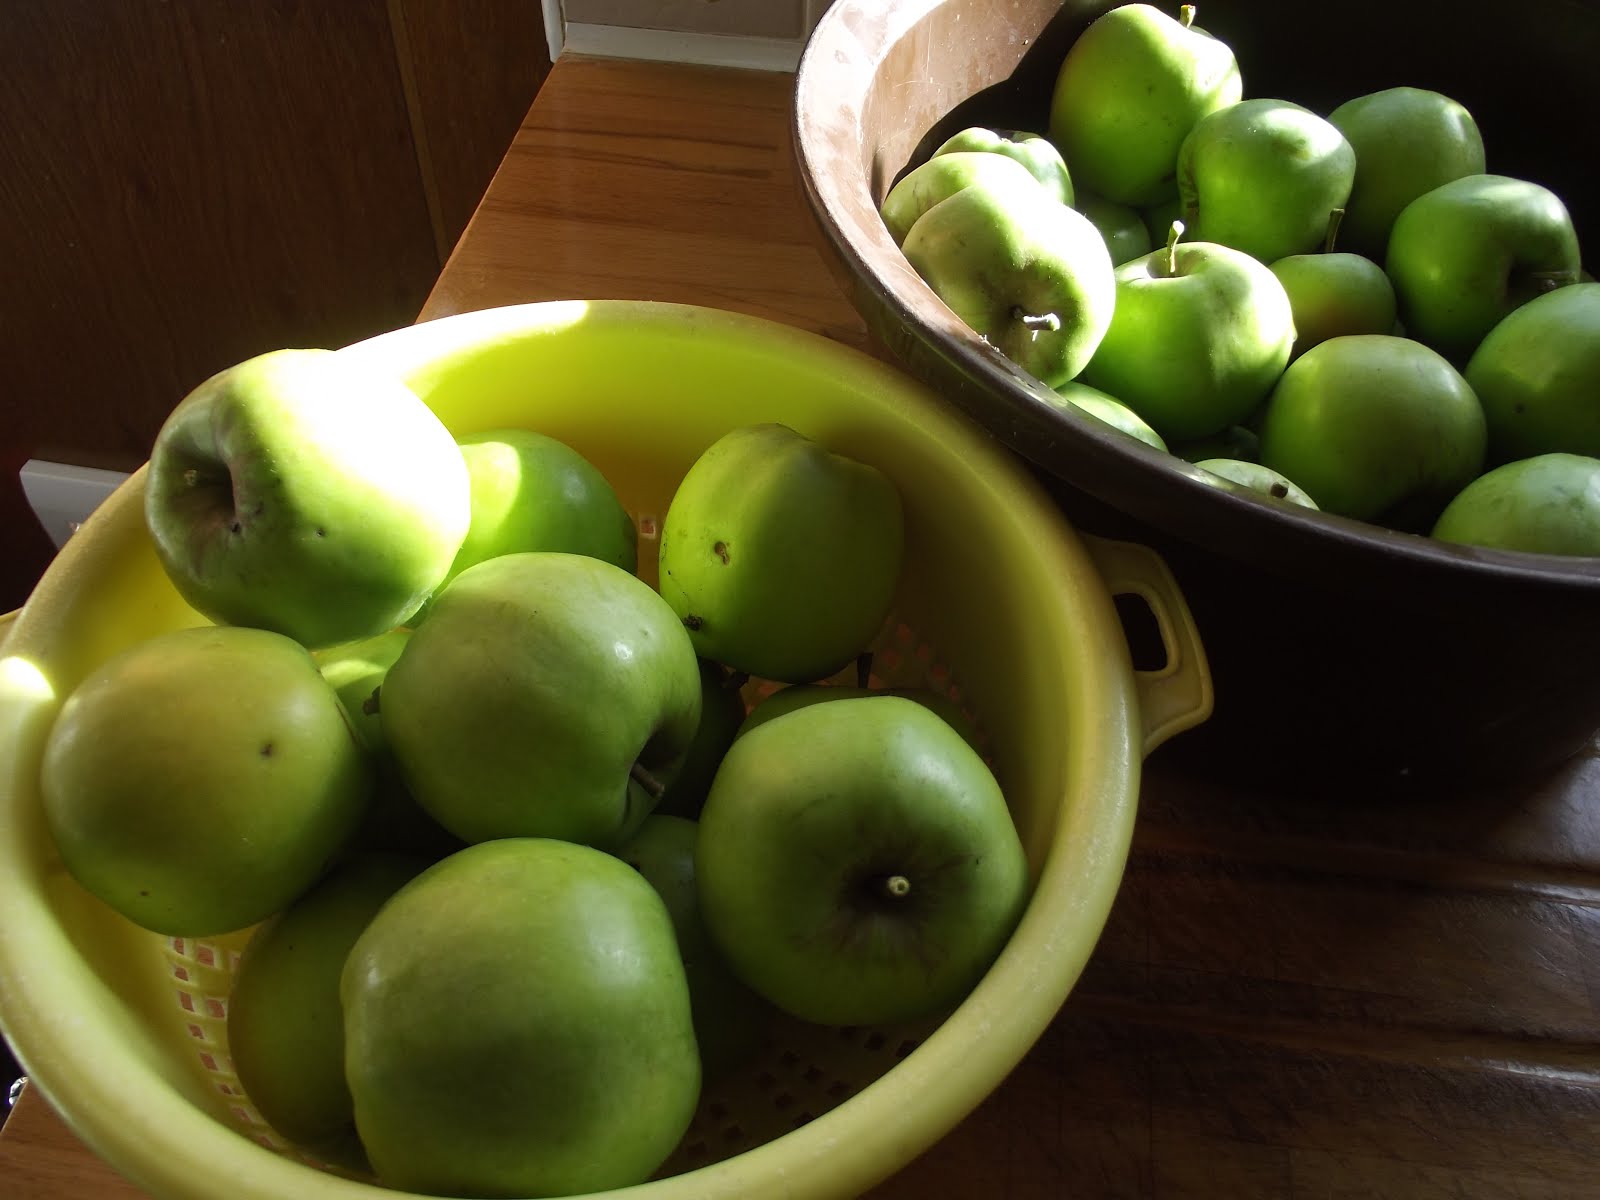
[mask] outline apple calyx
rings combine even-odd
[[[912,889],[911,881],[902,874],[893,874],[883,877],[877,882],[882,895],[889,900],[899,900],[909,895]]]

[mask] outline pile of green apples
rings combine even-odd
[[[1600,286],[1582,270],[1578,240],[1563,200],[1536,181],[1488,173],[1483,138],[1470,112],[1449,95],[1403,84],[1350,98],[1323,115],[1286,98],[1247,98],[1233,49],[1195,24],[1193,5],[1172,16],[1149,4],[1121,4],[1092,21],[1061,60],[1043,131],[964,128],[900,178],[884,197],[879,214],[909,263],[961,320],[1049,389],[1050,403],[1094,416],[1130,436],[1279,501],[1442,540],[1549,554],[1600,555]]]
[[[735,427],[704,448],[677,485],[659,525],[655,586],[638,573],[641,533],[611,481],[573,446],[529,427],[454,435],[409,387],[331,351],[288,349],[253,357],[209,379],[178,403],[154,442],[145,483],[145,521],[164,573],[197,614],[193,625],[140,640],[97,665],[67,696],[47,738],[39,782],[44,814],[66,869],[85,889],[136,926],[172,937],[246,937],[227,1007],[230,1054],[248,1097],[276,1132],[323,1164],[370,1172],[390,1188],[453,1196],[556,1196],[628,1186],[651,1178],[684,1138],[707,1081],[751,1063],[776,1018],[847,1027],[934,1020],[963,1000],[1009,938],[1032,888],[1025,852],[972,720],[945,694],[868,685],[870,648],[892,614],[908,536],[899,490],[885,474],[778,423]]]

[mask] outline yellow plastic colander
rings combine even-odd
[[[641,525],[641,574],[653,581],[653,530],[687,467],[719,436],[738,425],[775,420],[887,472],[903,494],[908,541],[903,584],[873,662],[882,683],[931,683],[957,698],[978,723],[1037,875],[1032,902],[1007,948],[971,996],[944,1021],[909,1028],[837,1030],[781,1021],[748,1070],[707,1090],[693,1128],[657,1180],[610,1195],[635,1200],[822,1200],[856,1195],[909,1162],[968,1114],[1026,1054],[1067,996],[1100,934],[1125,867],[1144,754],[1210,714],[1211,684],[1190,615],[1162,562],[1145,548],[1079,536],[1013,458],[919,384],[870,357],[810,333],[716,309],[598,300],[513,306],[439,319],[374,338],[340,352],[401,374],[456,434],[522,424],[571,443],[606,474]],[[65,872],[44,825],[36,781],[43,744],[60,702],[92,667],[124,646],[163,630],[202,622],[165,581],[142,522],[144,471],[136,472],[69,541],[0,642],[0,1024],[32,1082],[88,1145],[152,1196],[189,1200],[393,1200],[401,1194],[309,1166],[263,1125],[231,1072],[225,1018],[229,978],[248,931],[214,939],[172,939],[139,930],[87,895]],[[1150,603],[1168,651],[1162,670],[1136,673],[1111,597],[1132,591]]]

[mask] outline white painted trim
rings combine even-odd
[[[560,55],[564,47],[566,23],[561,0],[541,0],[541,6],[550,62],[554,63]]]
[[[25,496],[44,530],[58,548],[127,477],[127,473],[30,459],[23,464],[19,473]]]
[[[804,46],[802,39],[779,39],[668,31],[573,22],[564,24],[564,51],[596,56],[736,67],[775,72],[794,73]]]

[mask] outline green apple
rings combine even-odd
[[[1228,458],[1210,458],[1198,461],[1195,465],[1212,474],[1273,498],[1313,509],[1319,507],[1309,495],[1291,480],[1280,473],[1257,462]]]
[[[1427,529],[1450,498],[1483,469],[1486,429],[1481,406],[1469,385],[1446,359],[1417,341],[1390,335],[1349,335],[1324,341],[1290,364],[1270,396],[1261,428],[1261,463],[1294,481],[1325,511],[1414,531]]]
[[[1207,242],[1178,243],[1179,222],[1167,247],[1116,268],[1116,305],[1110,327],[1082,376],[1082,382],[1110,394],[1134,410],[1170,443],[1212,435],[1243,420],[1267,395],[1288,362],[1295,332],[1289,299],[1281,283],[1264,264],[1241,251]]]
[[[466,842],[521,836],[561,838],[611,849],[644,817],[630,782],[634,770],[667,771],[685,754],[699,720],[701,687],[698,661],[686,630],[660,596],[638,577],[595,557],[557,552],[530,552],[500,556],[468,568],[443,591],[384,679],[378,702],[388,741],[418,802],[445,828]]]
[[[770,1006],[731,971],[705,929],[699,910],[695,863],[698,827],[694,820],[657,812],[646,818],[634,835],[617,852],[618,857],[640,872],[661,897],[671,917],[688,984],[704,1080],[719,1079],[746,1062],[760,1044],[772,1014]]]
[[[151,452],[145,495],[146,520],[161,564],[186,602],[216,622],[272,629],[314,648],[377,635],[409,619],[444,578],[469,528],[470,506],[467,470],[453,436],[423,402],[398,380],[359,369],[333,351],[289,349],[259,355],[215,374],[183,398],[159,430]]]
[[[240,959],[229,996],[226,1019],[230,1057],[248,1098],[277,1133],[311,1152],[349,1162],[356,1140],[353,1107],[344,1073],[344,1036],[339,993],[342,968],[358,937],[388,898],[429,864],[403,855],[362,855],[341,863],[307,892],[254,931]]]
[[[240,627],[197,627],[152,636],[107,659],[70,692],[47,738],[39,779],[44,815],[67,869],[86,889],[137,925],[167,935],[208,936],[243,929],[283,909],[317,879],[360,822],[373,785],[370,767],[334,692],[304,647],[280,633]]]
[[[1210,113],[1197,122],[1180,147],[1177,168],[1183,220],[1192,239],[1231,246],[1267,263],[1287,256],[1309,252],[1324,241],[1332,212],[1347,203],[1355,173],[1355,153],[1338,129],[1322,117],[1297,104],[1281,99],[1251,98]]]
[[[1332,249],[1337,232],[1342,226],[1342,213],[1335,211],[1325,249],[1319,253],[1292,254],[1269,263],[1288,294],[1297,334],[1290,358],[1295,358],[1316,344],[1341,335],[1393,333],[1397,316],[1397,304],[1392,284],[1381,266],[1368,257]]]
[[[1064,204],[1073,205],[1075,201],[1075,190],[1067,165],[1055,145],[1041,134],[1019,130],[1004,130],[975,126],[961,130],[941,144],[934,152],[933,157],[965,152],[986,152],[999,154],[1015,160],[1027,169],[1052,197]]]
[[[782,424],[768,423],[735,428],[703,451],[677,486],[662,522],[658,570],[660,593],[687,631],[698,655],[750,676],[784,682],[803,682],[826,677],[856,658],[881,630],[898,586],[904,551],[904,520],[899,492],[892,481],[874,466],[838,453]]]
[[[576,450],[555,438],[527,429],[500,429],[459,436],[458,443],[469,474],[471,494],[471,523],[442,587],[469,566],[510,552],[555,551],[591,555],[631,572],[637,567],[637,532],[632,518],[603,474]]]
[[[973,150],[951,152],[933,157],[909,171],[890,189],[880,207],[880,214],[894,242],[900,246],[921,216],[938,203],[969,187],[981,184],[992,188],[1001,195],[1040,190],[1041,185],[1022,163],[1009,156]]]
[[[1327,115],[1329,121],[1341,131],[1356,153],[1356,173],[1347,208],[1345,235],[1351,250],[1379,261],[1384,258],[1393,221],[1412,200],[1453,179],[1485,172],[1485,152],[1480,132],[1468,109],[1440,92],[1414,87],[1393,87],[1346,100]]]
[[[333,687],[361,744],[368,750],[376,774],[374,792],[360,826],[350,838],[350,848],[374,852],[390,852],[419,855],[433,860],[464,846],[461,840],[443,828],[417,803],[388,744],[383,728],[378,697],[382,682],[409,640],[411,629],[402,627],[377,636],[313,652],[321,674]]]
[[[1000,788],[981,758],[942,718],[905,697],[878,695],[808,704],[740,735],[728,752],[702,812],[696,856],[701,911],[712,938],[740,977],[779,1008],[800,1019],[829,1025],[865,1025],[914,1020],[947,1010],[963,999],[1000,952],[1024,909],[1031,888],[1026,857]]]
[[[1070,47],[1060,66],[1052,94],[1048,132],[1072,170],[1076,185],[1119,203],[1142,207],[1165,200],[1175,192],[1177,151],[1192,127],[1205,115],[1240,101],[1243,83],[1232,48],[1192,24],[1194,6],[1184,5],[1177,20],[1148,3],[1121,4],[1095,19]]]
[[[912,228],[901,247],[908,262],[953,312],[981,337],[1049,387],[1074,377],[1092,354],[1111,319],[1115,295],[1110,254],[1096,227],[1082,214],[1049,198],[1042,189],[1007,191],[978,184],[955,194],[929,209]]]
[[[1600,283],[1579,282],[1531,300],[1505,317],[1487,333],[1463,371],[1483,406],[1487,422],[1490,461],[1499,462],[1558,451],[1600,458]]]
[[[659,814],[691,819],[697,818],[718,766],[746,716],[746,706],[740,687],[741,679],[714,663],[701,660],[701,716],[693,737],[681,763],[664,783],[653,810]]]
[[[1600,557],[1600,458],[1556,452],[1540,454],[1500,465],[1471,481],[1449,502],[1433,528],[1432,536],[1442,541],[1545,554]]]
[[[923,706],[946,722],[978,753],[983,753],[981,738],[974,721],[954,698],[928,687],[887,687],[873,688],[861,685],[827,684],[799,684],[781,688],[767,696],[751,709],[738,731],[739,737],[786,713],[820,702],[880,695],[899,696]]]
[[[1399,315],[1408,335],[1432,347],[1456,363],[1464,363],[1491,328],[1522,303],[1577,280],[1580,264],[1579,246],[1569,212],[1557,194],[1529,180],[1479,173],[1448,182],[1412,201],[1394,220],[1384,265],[1396,292]]]
[[[1095,226],[1105,243],[1114,266],[1144,255],[1153,248],[1150,232],[1140,211],[1133,207],[1116,203],[1093,194],[1079,193],[1075,207]]]
[[[553,839],[505,838],[469,847],[436,864],[399,890],[367,925],[348,956],[341,981],[347,1077],[359,1135],[381,1184],[396,1190],[446,1196],[544,1196],[596,1193],[644,1182],[675,1148],[693,1117],[702,1084],[687,981],[668,911],[656,891],[632,868],[599,850]]]
[[[1060,401],[1059,407],[1066,407],[1087,413],[1135,439],[1163,451],[1167,450],[1167,445],[1160,435],[1130,407],[1101,391],[1075,380],[1059,384],[1046,401]]]

